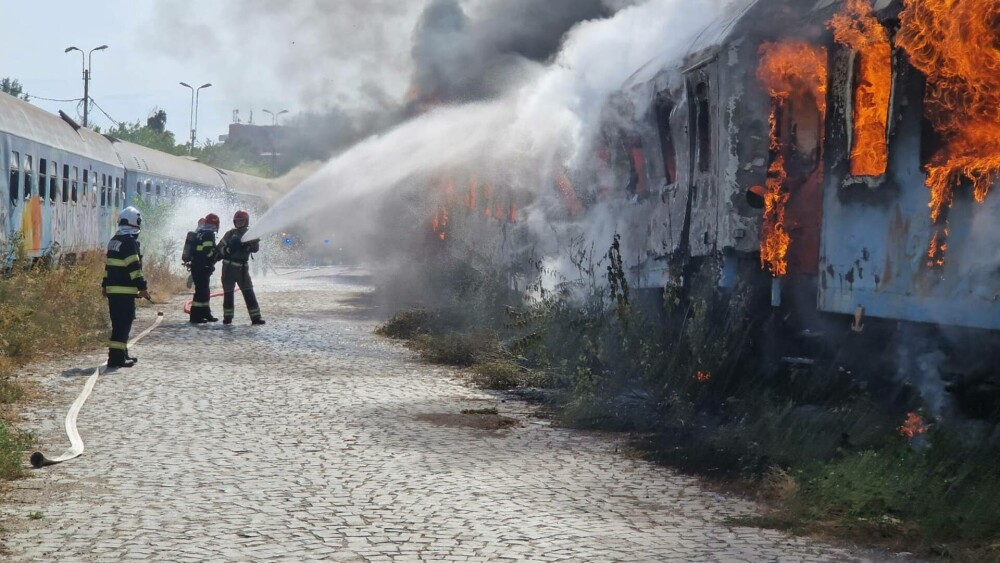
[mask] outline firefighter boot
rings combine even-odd
[[[127,368],[133,367],[134,363],[128,359],[125,351],[113,349],[114,350],[109,350],[109,355],[107,365],[108,369]]]
[[[264,325],[267,323],[261,317],[257,317],[252,319],[252,325]]]

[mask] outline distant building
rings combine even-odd
[[[279,152],[286,146],[290,136],[289,128],[282,126],[266,126],[236,123],[231,123],[229,127],[229,133],[223,142],[248,145],[261,155]]]

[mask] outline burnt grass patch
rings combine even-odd
[[[775,527],[801,534],[845,539],[961,560],[1000,560],[1000,456],[1000,429],[988,423],[960,429],[933,421],[915,389],[892,380],[891,374],[880,380],[862,374],[846,340],[816,362],[769,363],[775,336],[768,295],[749,283],[724,292],[718,291],[717,264],[703,264],[689,273],[688,282],[652,295],[631,291],[613,250],[597,261],[582,254],[580,282],[566,283],[552,292],[537,285],[515,293],[507,290],[506,278],[496,273],[479,273],[476,283],[463,282],[435,308],[401,312],[378,329],[379,334],[403,340],[429,362],[465,368],[473,385],[507,392],[541,405],[552,418],[565,426],[629,433],[629,454],[700,476],[711,486],[764,501],[765,516],[735,523]],[[908,413],[918,413],[929,422],[912,438],[902,431]],[[467,426],[471,415],[443,415],[436,422]],[[886,364],[873,363],[881,372]]]

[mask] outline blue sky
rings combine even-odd
[[[226,133],[235,108],[245,123],[252,109],[255,123],[270,124],[271,120],[261,109],[300,111],[350,99],[353,92],[374,83],[392,96],[400,95],[408,68],[409,31],[422,0],[342,0],[318,5],[307,1],[269,2],[262,0],[37,0],[32,2],[0,0],[0,17],[4,30],[0,35],[0,75],[20,79],[28,93],[42,97],[62,99],[83,97],[80,52],[63,53],[71,45],[87,50],[106,43],[110,48],[93,54],[91,97],[116,121],[142,120],[157,106],[168,112],[168,126],[181,140],[187,136],[191,92],[178,84],[181,80],[196,87],[210,81],[214,86],[200,92],[198,142]],[[53,112],[61,109],[76,116],[77,104],[35,100],[36,104]],[[111,123],[98,109],[91,112],[91,123],[107,128]],[[381,64],[371,64],[373,54]]]

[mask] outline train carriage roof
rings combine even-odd
[[[100,162],[117,166],[121,165],[120,160],[109,142],[101,135],[88,128],[81,127],[69,120],[50,113],[34,105],[4,93],[0,93],[0,133],[6,133]]]
[[[218,170],[214,168],[191,158],[173,155],[108,136],[127,171],[143,173],[180,180],[196,185],[215,188],[225,188],[225,184]]]
[[[234,171],[222,169],[218,169],[224,180],[226,187],[236,193],[256,197],[266,201],[270,201],[274,199],[277,194],[277,187],[273,181],[269,179]]]

